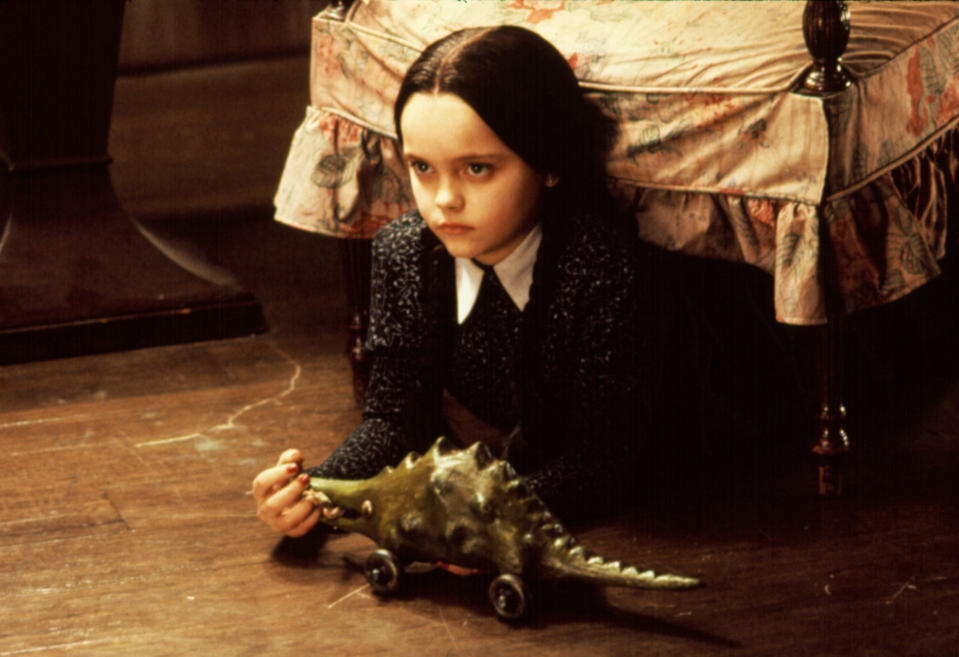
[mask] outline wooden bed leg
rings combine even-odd
[[[846,410],[843,400],[843,339],[844,323],[838,313],[830,317],[827,325],[817,328],[817,366],[819,374],[821,401],[819,416],[819,434],[817,443],[813,448],[818,467],[818,494],[824,497],[837,497],[842,496],[845,462],[851,447],[845,427]]]
[[[844,467],[850,447],[845,427],[846,410],[843,401],[843,314],[835,256],[832,250],[825,205],[819,207],[820,227],[819,275],[824,289],[827,324],[817,329],[817,362],[820,390],[819,435],[813,450],[818,462],[818,493],[825,497],[839,497],[843,492]],[[803,35],[813,62],[802,75],[795,90],[799,93],[826,98],[851,84],[851,76],[841,63],[841,57],[847,45],[850,33],[849,14],[846,2],[839,0],[807,0],[803,18]]]
[[[838,267],[829,229],[829,216],[826,205],[820,205],[819,210],[819,275],[823,290],[823,298],[826,316],[826,324],[817,328],[817,365],[820,390],[819,435],[813,450],[818,462],[818,493],[824,497],[840,497],[843,492],[844,469],[850,449],[850,442],[845,428],[846,408],[843,401],[845,352],[844,348],[845,326],[844,311],[840,289]]]
[[[371,262],[371,240],[347,238],[340,240],[350,317],[348,328],[348,338],[345,351],[351,363],[354,397],[361,406],[364,401],[368,382],[370,365],[364,348],[369,320]]]

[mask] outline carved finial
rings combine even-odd
[[[352,0],[332,0],[323,13],[328,18],[341,21],[345,20],[347,13],[352,3]]]
[[[806,45],[814,61],[813,65],[805,72],[799,87],[800,92],[819,95],[844,89],[851,83],[851,77],[841,63],[840,59],[848,43],[850,31],[848,8],[843,0],[807,0],[803,16],[803,32]]]

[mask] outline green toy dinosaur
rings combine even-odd
[[[374,477],[360,481],[313,478],[303,496],[320,506],[341,508],[342,516],[324,521],[338,529],[365,534],[380,547],[367,559],[366,574],[374,591],[382,595],[397,590],[406,562],[443,563],[500,575],[490,585],[489,597],[497,613],[505,619],[520,618],[527,611],[529,596],[524,580],[575,580],[636,588],[680,590],[699,586],[699,579],[660,573],[608,561],[580,544],[559,522],[507,461],[495,459],[485,445],[478,443],[467,449],[460,449],[450,440],[441,437],[424,456],[412,452],[396,467],[387,467]]]

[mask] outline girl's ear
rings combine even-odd
[[[559,183],[559,178],[554,174],[550,173],[545,176],[545,186],[549,188],[555,187]]]

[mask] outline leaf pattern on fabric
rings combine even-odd
[[[802,244],[802,236],[798,234],[790,232],[783,237],[777,250],[777,269],[782,270],[788,269],[792,267]]]
[[[959,75],[959,31],[945,31],[939,37],[936,42],[938,53],[938,59],[947,69],[948,74],[953,77]]]
[[[323,156],[317,164],[310,181],[319,187],[327,189],[336,189],[343,186],[355,177],[359,162],[356,148],[347,148],[341,153],[333,153]]]
[[[936,55],[925,49],[920,49],[920,69],[924,90],[926,95],[933,95],[937,96],[942,94],[945,88],[945,79],[940,76]]]
[[[899,259],[903,266],[910,274],[917,275],[925,274],[933,271],[937,271],[938,267],[934,264],[930,266],[930,258],[928,249],[919,234],[913,233],[908,238],[903,244],[900,251]]]

